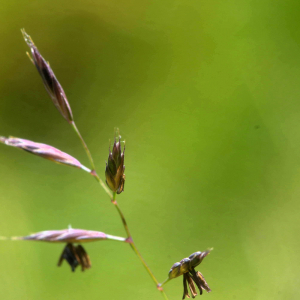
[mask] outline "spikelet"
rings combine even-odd
[[[44,231],[32,234],[28,236],[20,237],[15,239],[31,240],[38,241],[42,241],[54,243],[83,243],[96,241],[108,239],[122,241],[126,242],[126,238],[119,237],[106,234],[106,233],[95,231],[81,229],[77,229],[69,228],[70,229],[56,230],[52,230]]]
[[[33,154],[55,162],[61,164],[75,167],[80,168],[86,171],[90,172],[91,171],[84,166],[76,159],[68,154],[61,151],[51,146],[45,144],[39,143],[34,142],[29,140],[12,137],[6,138],[0,136],[0,142],[1,142],[7,145],[22,149],[28,152]]]
[[[50,66],[42,56],[39,52],[33,41],[30,36],[26,33],[24,29],[21,30],[25,41],[30,48],[32,56],[32,58],[29,56],[35,65],[43,81],[44,85],[54,104],[63,117],[70,123],[74,122],[73,121],[73,117],[72,112],[65,93],[62,87],[57,79],[54,74]]]

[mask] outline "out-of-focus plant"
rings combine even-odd
[[[10,238],[14,240],[24,240],[43,241],[51,243],[62,243],[66,244],[60,257],[58,263],[59,267],[65,259],[74,272],[77,266],[81,266],[82,271],[91,267],[91,262],[87,253],[81,244],[83,243],[104,240],[113,240],[128,243],[142,263],[154,282],[157,289],[161,292],[165,299],[169,299],[168,298],[162,286],[170,280],[179,276],[183,275],[183,283],[184,289],[183,298],[190,297],[187,288],[188,285],[193,298],[197,295],[195,284],[196,284],[201,295],[203,289],[209,292],[211,291],[202,274],[194,270],[211,251],[196,252],[179,262],[174,264],[169,272],[168,279],[161,284],[154,275],[139,251],[135,243],[131,234],[125,218],[116,199],[116,195],[124,192],[125,176],[124,172],[125,144],[122,152],[121,139],[118,129],[113,146],[112,151],[109,148],[109,154],[105,169],[106,185],[97,173],[91,153],[79,131],[75,123],[71,108],[64,91],[51,68],[49,63],[42,57],[30,36],[23,29],[22,33],[25,40],[30,49],[32,57],[28,52],[27,54],[37,69],[41,77],[46,90],[50,96],[54,104],[60,113],[73,128],[82,144],[90,162],[91,169],[81,164],[76,158],[53,147],[45,144],[39,143],[24,139],[12,137],[7,138],[0,136],[0,142],[7,145],[22,149],[28,152],[55,162],[61,164],[75,167],[87,172],[97,179],[100,185],[105,191],[116,208],[122,221],[127,237],[119,237],[96,231],[69,228],[64,230],[52,230],[39,232],[28,236]]]

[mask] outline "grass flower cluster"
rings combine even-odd
[[[18,148],[35,155],[63,165],[75,167],[89,173],[93,177],[97,180],[101,187],[104,189],[112,203],[117,209],[127,235],[126,237],[120,237],[101,232],[89,230],[68,228],[63,230],[49,230],[22,237],[10,238],[17,240],[40,241],[51,243],[63,243],[65,246],[58,262],[60,267],[64,260],[70,265],[72,272],[80,265],[83,272],[91,267],[91,259],[82,245],[83,243],[108,240],[128,243],[142,263],[152,279],[158,291],[163,295],[166,300],[168,298],[162,286],[170,280],[183,275],[183,286],[184,288],[183,299],[189,298],[188,285],[193,299],[197,294],[195,286],[197,286],[201,295],[203,290],[210,292],[210,289],[202,274],[194,270],[211,251],[196,252],[189,256],[174,264],[169,272],[168,278],[162,284],[158,281],[139,251],[130,232],[126,219],[116,199],[117,195],[124,192],[125,178],[125,167],[124,163],[125,155],[125,145],[122,151],[120,135],[118,131],[111,152],[110,148],[105,170],[105,181],[101,179],[96,170],[91,153],[79,131],[75,123],[71,108],[64,91],[47,61],[41,55],[30,36],[22,29],[23,36],[30,49],[31,55],[27,53],[30,59],[37,69],[41,77],[46,90],[55,106],[67,122],[72,126],[81,142],[90,162],[90,168],[83,165],[75,158],[68,154],[50,145],[35,142],[25,139],[13,137],[4,137],[0,136],[0,142],[6,145]]]

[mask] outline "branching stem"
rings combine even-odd
[[[168,300],[168,298],[164,291],[161,287],[158,281],[151,270],[142,256],[133,240],[130,232],[125,218],[116,200],[116,194],[114,191],[113,195],[112,202],[116,208],[119,214],[126,232],[127,234],[128,240],[130,240],[130,243],[131,247],[138,257],[142,263],[154,282],[159,291],[161,291],[161,292],[166,300]]]
[[[116,208],[122,221],[125,230],[127,235],[127,240],[131,247],[138,257],[151,277],[155,284],[157,288],[162,294],[165,299],[165,300],[169,300],[163,289],[156,278],[144,259],[139,251],[136,246],[133,240],[126,221],[125,217],[118,204],[116,200],[116,194],[114,191],[113,195],[108,188],[98,175],[95,170],[95,166],[93,161],[92,156],[88,148],[79,131],[74,122],[72,122],[72,126],[80,140],[90,161],[91,167],[92,165],[92,170],[90,174],[95,177],[95,178],[108,195]]]

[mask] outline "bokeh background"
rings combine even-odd
[[[74,156],[88,166],[88,161],[72,129],[56,110],[44,88],[36,70],[25,55],[28,49],[19,30],[24,27],[32,37],[42,54],[50,63],[70,102],[76,122],[93,154],[99,173],[103,177],[109,142],[113,139],[115,127],[119,127],[126,144],[126,191],[117,197],[126,217],[137,245],[160,282],[165,279],[172,264],[196,251],[214,247],[213,251],[198,268],[204,275],[212,290],[210,294],[205,293],[201,299],[299,299],[300,168],[300,1],[220,1],[179,0],[141,1],[131,0],[13,1],[3,0],[0,5],[0,98],[0,135],[11,135],[52,145]],[[77,169],[58,165],[13,148],[0,145],[0,236],[18,236],[49,229],[64,229],[70,224],[74,227],[101,231],[121,237],[125,234],[117,213],[104,192],[92,177]],[[56,265],[64,245],[19,241],[1,241],[0,288],[2,299],[163,299],[139,261],[128,245],[109,241],[85,244],[94,266],[83,274],[79,268],[73,273],[65,262],[60,269]],[[170,300],[182,298],[182,278],[169,281],[165,288]]]

